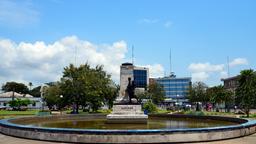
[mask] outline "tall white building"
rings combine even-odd
[[[131,78],[132,81],[134,81],[136,88],[136,89],[145,90],[147,86],[149,83],[149,69],[144,67],[137,67],[135,66],[131,63],[123,63],[120,67],[120,84],[119,99],[122,99],[127,96],[126,94],[126,90],[128,83],[128,78]]]

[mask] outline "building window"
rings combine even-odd
[[[134,80],[136,87],[141,88],[146,88],[147,86],[147,71],[145,70],[134,70],[133,72],[134,76]]]

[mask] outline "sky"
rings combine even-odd
[[[134,49],[134,64],[137,66],[144,66],[149,68],[150,73],[150,77],[159,77],[168,76],[172,70],[179,77],[192,77],[192,82],[201,81],[210,86],[221,84],[221,78],[238,75],[241,70],[246,69],[255,69],[256,63],[255,57],[256,51],[256,1],[250,0],[141,0],[117,1],[119,0],[78,0],[74,1],[68,0],[43,0],[39,1],[25,0],[0,0],[0,85],[8,81],[15,81],[27,84],[31,82],[36,86],[45,83],[59,80],[62,75],[63,68],[71,63],[78,65],[88,62],[91,66],[104,65],[104,69],[110,74],[115,82],[119,82],[120,65],[125,62],[132,62],[132,46]],[[170,67],[170,48],[172,62]]]

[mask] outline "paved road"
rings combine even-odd
[[[63,144],[65,143],[48,142],[44,141],[40,141],[25,139],[19,138],[8,136],[1,134],[0,135],[0,144]],[[256,134],[245,137],[239,138],[229,140],[219,141],[209,142],[195,143],[198,144],[256,144]]]

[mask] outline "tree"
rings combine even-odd
[[[28,105],[33,103],[31,100],[27,99],[21,100],[23,99],[18,98],[17,99],[10,101],[9,102],[10,107],[12,107],[14,111],[15,110],[22,110],[21,106],[22,107],[23,106],[27,107]]]
[[[41,91],[40,93],[41,86],[38,86],[36,87],[29,91],[31,92],[29,92],[32,96],[37,97],[41,97]]]
[[[29,89],[31,92],[31,87],[33,86],[32,82],[29,82]]]
[[[63,102],[61,97],[62,93],[61,92],[60,85],[58,83],[55,85],[53,85],[47,88],[46,89],[45,95],[44,96],[44,100],[46,103],[46,104],[49,108],[50,109],[54,109],[56,105],[56,108],[60,110],[60,109],[64,107],[65,104]]]
[[[247,116],[248,118],[249,116],[250,110],[254,105],[256,101],[256,74],[252,69],[248,69],[246,70],[242,70],[240,73],[239,80],[239,84],[237,89],[236,90],[236,100],[241,108],[243,109]]]
[[[106,91],[105,97],[104,95],[105,101],[105,102],[108,106],[108,107],[110,110],[113,106],[115,99],[117,98],[120,87],[120,86],[116,84],[115,84],[113,81],[111,85],[110,83],[110,86],[106,89],[105,93]]]
[[[143,99],[146,99],[144,100],[148,99],[147,100],[150,99],[149,93],[146,91],[141,92],[143,91],[136,91],[135,94],[138,100],[138,103],[142,103]]]
[[[24,84],[22,83],[12,82],[8,82],[2,86],[2,90],[5,92],[8,92],[13,91],[18,93],[27,94],[29,91],[28,87]]]
[[[148,94],[150,97],[150,98],[154,104],[157,104],[155,105],[159,104],[164,101],[165,97],[164,89],[163,88],[160,84],[156,83],[151,83],[153,84],[149,84],[148,89]]]
[[[157,106],[153,103],[151,102],[153,101],[147,101],[143,106],[143,110],[146,110],[148,113],[152,113],[157,111]]]
[[[225,103],[225,108],[227,108],[227,105],[231,103],[233,100],[232,93],[230,91],[226,90],[225,90],[223,85],[218,85],[220,86],[215,86],[207,89],[207,97],[209,98],[210,102],[211,102],[215,105],[214,106],[217,104],[220,104]],[[219,107],[217,107],[216,111],[219,111]]]
[[[209,101],[209,97],[207,97],[206,93],[207,85],[205,83],[201,82],[196,82],[194,83],[193,83],[192,87],[190,87],[189,91],[189,95],[188,97],[190,102],[195,102],[196,104],[196,109],[197,111],[201,110],[199,108],[199,102],[205,103]]]
[[[105,101],[105,100],[109,100],[110,105],[112,100],[115,98],[113,98],[116,92],[115,88],[112,87],[112,80],[110,79],[110,75],[109,75],[103,70],[103,66],[96,66],[95,68],[91,68],[89,64],[88,63],[81,65],[78,67],[76,67],[72,64],[68,65],[70,66],[64,68],[63,76],[61,80],[61,83],[60,88],[63,94],[65,100],[66,99],[67,99],[69,104],[71,103],[75,105],[75,113],[78,113],[79,106],[85,107],[89,107],[93,111],[95,111],[100,108]],[[111,98],[107,96],[112,95]]]

